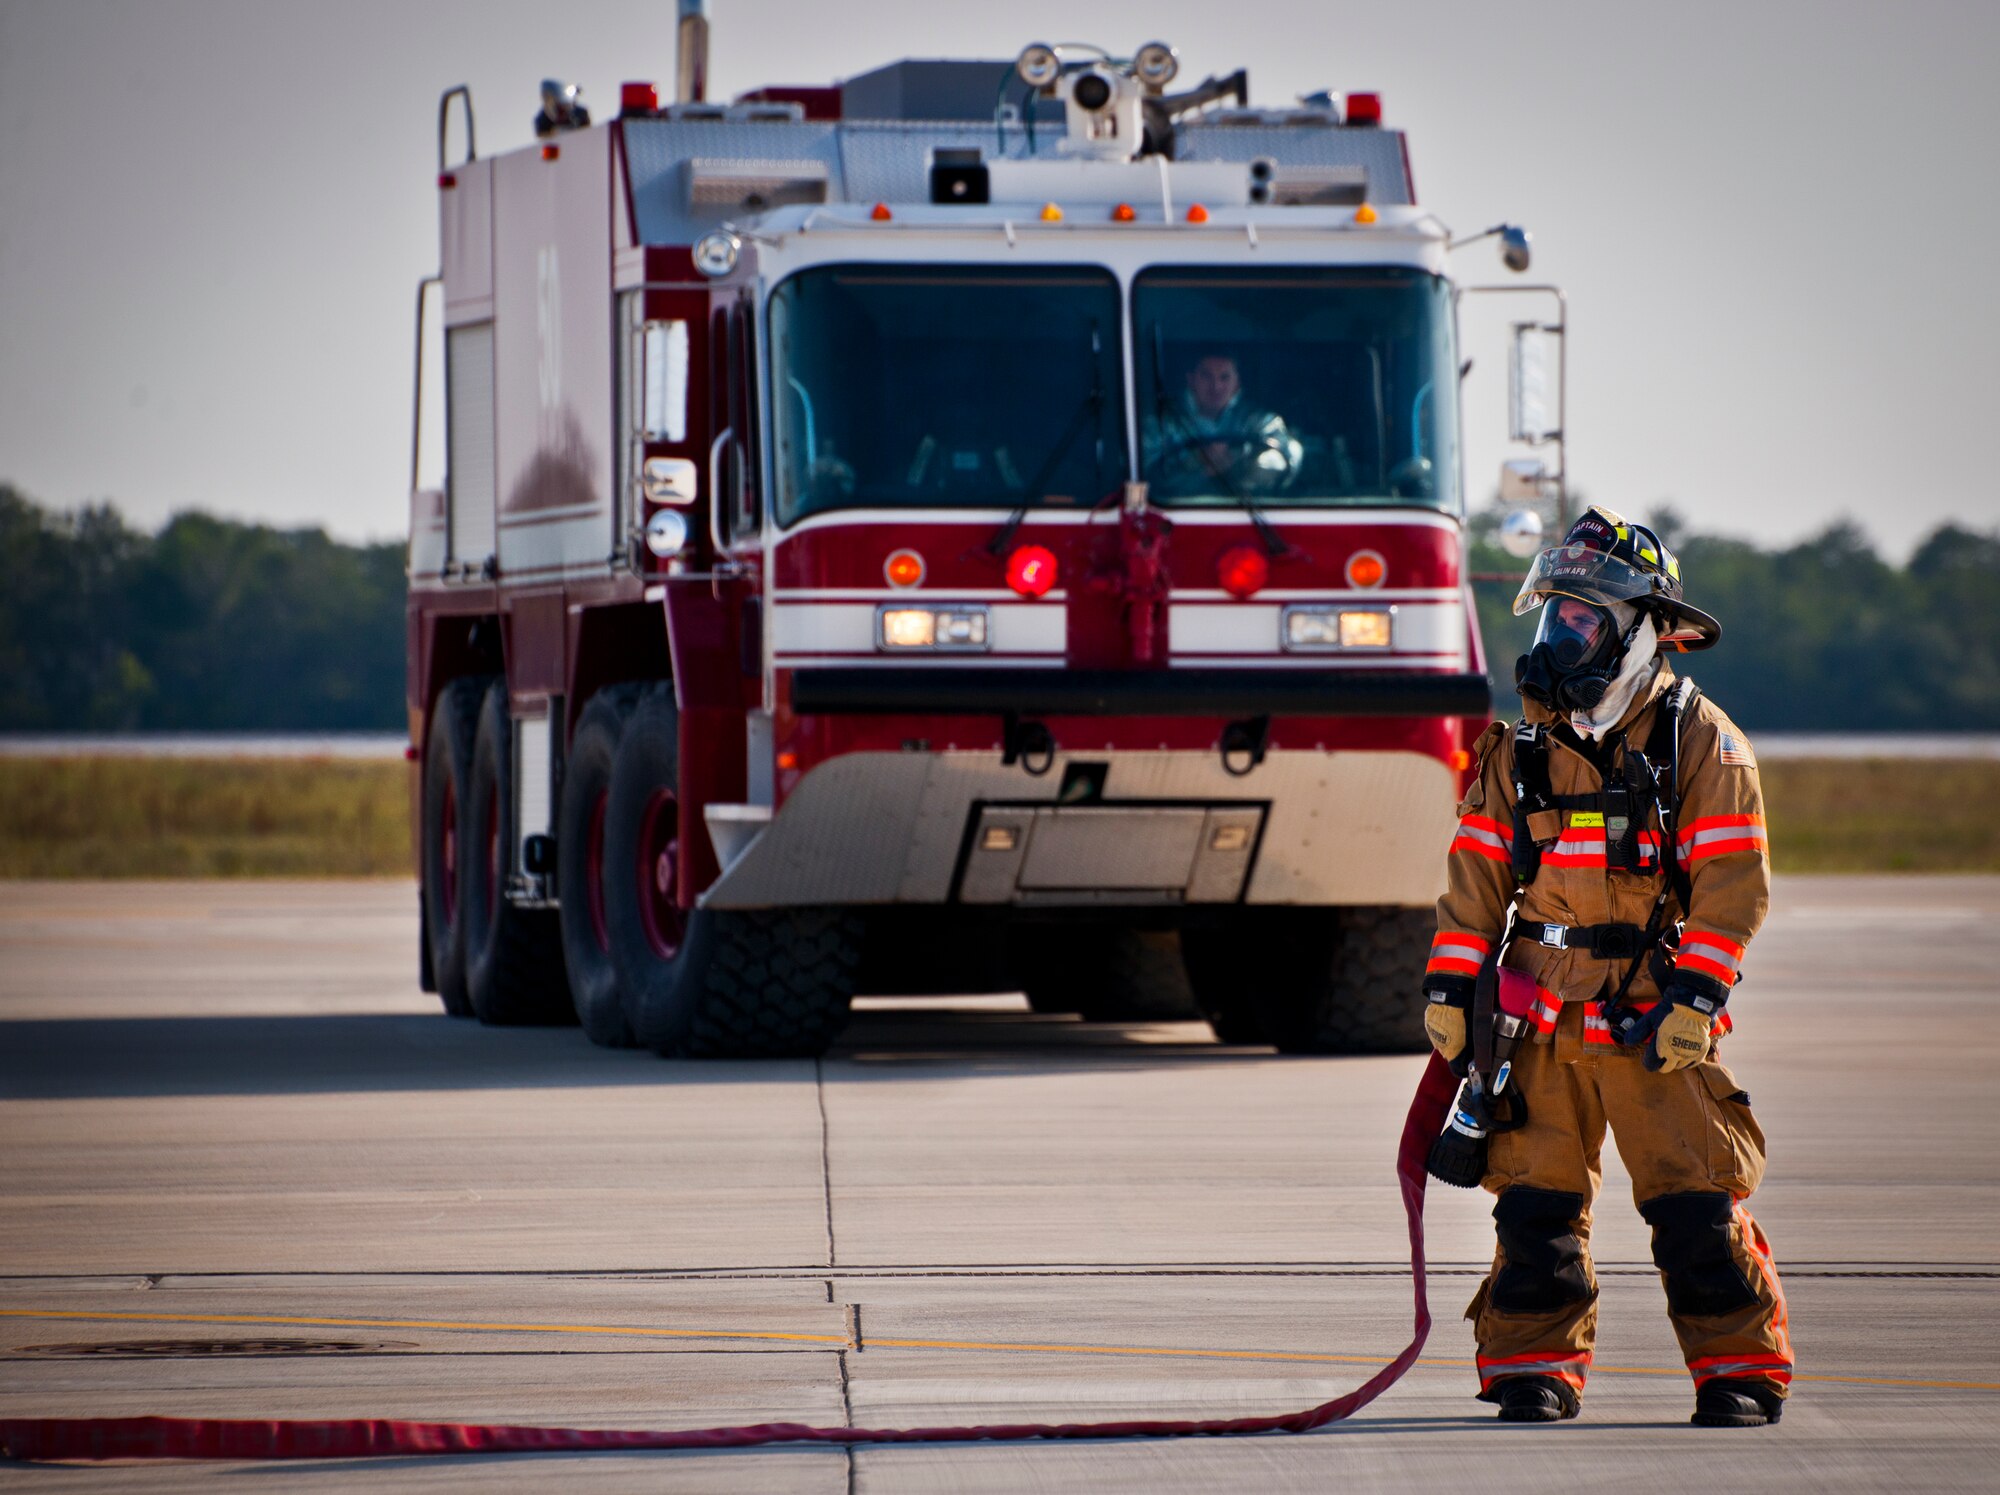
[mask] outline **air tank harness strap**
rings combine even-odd
[[[1679,812],[1681,780],[1680,757],[1681,725],[1686,712],[1701,693],[1692,679],[1683,678],[1669,692],[1656,716],[1640,763],[1652,781],[1652,800],[1657,814],[1665,875],[1638,950],[1633,955],[1618,988],[1602,1009],[1612,1031],[1621,1043],[1631,1029],[1635,1011],[1625,1001],[1642,965],[1652,956],[1656,982],[1664,989],[1672,950],[1678,946],[1682,921],[1670,917],[1670,901],[1676,900],[1684,917],[1692,906],[1692,878],[1674,849]]]
[[[1518,889],[1527,887],[1539,875],[1544,852],[1563,838],[1565,811],[1572,830],[1595,830],[1602,836],[1607,869],[1666,876],[1685,911],[1689,894],[1688,879],[1673,851],[1673,831],[1678,805],[1679,736],[1681,719],[1700,691],[1691,680],[1681,679],[1662,697],[1643,751],[1629,748],[1622,733],[1613,732],[1599,745],[1580,738],[1568,727],[1522,721],[1514,727],[1514,802],[1511,862]],[[1596,793],[1558,795],[1553,792],[1549,759],[1551,738],[1557,737],[1596,768],[1601,786]],[[1657,838],[1648,835],[1656,820],[1660,828]]]

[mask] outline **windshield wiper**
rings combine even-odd
[[[1183,446],[1200,451],[1203,467],[1227,490],[1230,497],[1243,509],[1270,555],[1275,558],[1287,554],[1291,548],[1246,491],[1237,484],[1226,468],[1218,468],[1191,428],[1172,407],[1166,392],[1161,324],[1155,323],[1153,328],[1152,351],[1156,416],[1164,442],[1169,421],[1186,434]]]
[[[1076,408],[1067,426],[1028,484],[1022,502],[983,548],[997,558],[1024,521],[1030,510],[1046,496],[1046,490],[1075,442],[1087,427],[1098,425],[1104,401],[1102,382],[1102,349],[1099,325],[1094,320],[1091,325],[1090,349],[1091,387]]]

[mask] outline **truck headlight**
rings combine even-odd
[[[916,607],[897,605],[878,608],[877,644],[883,651],[922,650],[937,652],[983,652],[989,647],[988,608],[979,606]]]
[[[1292,606],[1284,609],[1281,642],[1284,649],[1307,651],[1332,650],[1385,651],[1393,647],[1394,608],[1344,608],[1317,606]]]

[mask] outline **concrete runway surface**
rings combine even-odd
[[[696,1065],[592,1048],[575,1030],[501,1031],[449,1020],[415,988],[415,897],[407,884],[0,885],[0,1415],[360,1416],[645,1428],[786,1420],[873,1425],[1248,1414],[1304,1408],[1356,1384],[1407,1340],[1409,1303],[1391,1159],[1418,1059],[1293,1059],[1216,1045],[1199,1025],[1095,1026],[1030,1014],[1017,999],[864,1002],[842,1046],[826,1061]],[[1471,1337],[1459,1314],[1492,1247],[1486,1197],[1432,1187],[1435,1330],[1422,1365],[1357,1420],[1313,1435],[1219,1440],[395,1460],[338,1464],[0,1468],[0,1487],[50,1490],[431,1487],[841,1491],[1426,1488],[1992,1489],[2000,1454],[1999,878],[1781,879],[1769,928],[1752,950],[1728,1053],[1772,1139],[1772,1178],[1754,1202],[1784,1271],[1802,1376],[1782,1425],[1759,1431],[1698,1431],[1627,1179],[1609,1157],[1595,1243],[1603,1281],[1602,1342],[1581,1421],[1502,1430],[1472,1397]]]

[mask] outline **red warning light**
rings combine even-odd
[[[1345,123],[1352,125],[1381,125],[1383,115],[1381,94],[1375,92],[1357,92],[1346,95],[1346,108]]]
[[[621,84],[621,113],[655,114],[659,107],[657,88],[653,82],[628,81]]]
[[[870,218],[875,221],[889,221],[892,217],[892,212],[886,203],[877,201],[870,212]]]
[[[558,159],[560,154],[560,146],[553,144],[545,144],[541,147],[540,156],[545,161],[554,161]]]
[[[1125,203],[1115,205],[1111,215],[1114,221],[1124,223],[1134,222],[1136,218],[1136,212],[1132,205]]]
[[[1253,546],[1244,545],[1233,547],[1222,554],[1218,562],[1218,582],[1224,590],[1237,599],[1247,599],[1263,588],[1269,578],[1269,559],[1263,551]]]
[[[1209,212],[1203,203],[1194,203],[1189,208],[1186,215],[1186,220],[1190,223],[1206,223],[1209,219]]]
[[[454,189],[456,185],[456,178],[454,174],[449,172],[439,173],[437,180],[437,185],[440,190],[447,190]]]
[[[1048,548],[1038,545],[1027,545],[1015,549],[1008,558],[1006,576],[1009,587],[1021,596],[1038,597],[1046,595],[1055,584],[1057,576],[1057,559]]]

